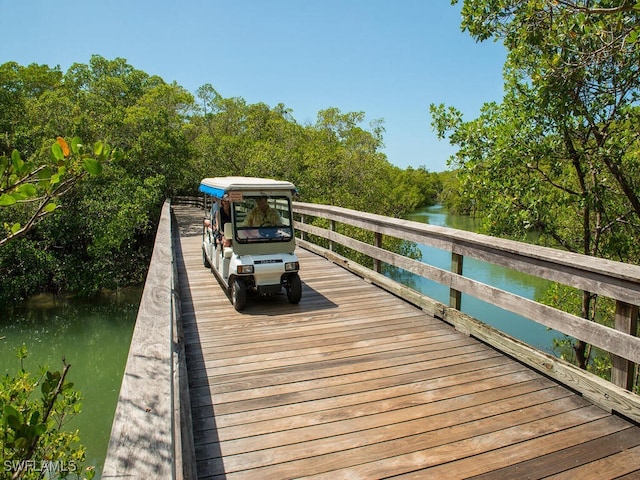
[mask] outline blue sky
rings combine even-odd
[[[384,120],[385,152],[390,162],[403,168],[424,166],[431,171],[442,171],[454,149],[445,141],[438,140],[430,124],[429,105],[442,103],[460,109],[468,121],[476,117],[483,103],[502,99],[502,69],[506,55],[504,46],[491,42],[477,43],[460,30],[460,4],[452,7],[447,0],[60,0],[0,0],[1,35],[0,62],[15,61],[22,65],[35,63],[61,67],[63,72],[74,63],[88,63],[93,53],[109,59],[123,57],[134,67],[180,85],[193,93],[208,82],[224,97],[243,97],[248,103],[285,104],[300,124],[315,122],[318,111],[334,106],[344,112],[361,111],[366,114],[365,124],[378,119]]]

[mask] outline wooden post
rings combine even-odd
[[[635,336],[637,331],[638,313],[638,306],[632,305],[618,300],[616,301],[615,322],[615,329],[621,331],[630,335]],[[612,364],[611,383],[628,390],[632,390],[634,377],[634,363],[628,360],[612,354]]]
[[[374,246],[378,248],[382,248],[382,234],[377,232],[375,232],[374,242]],[[374,271],[377,273],[381,273],[381,261],[378,259],[374,259]]]
[[[331,232],[335,232],[336,230],[336,224],[335,220],[330,220],[330,230]],[[333,252],[334,250],[334,244],[333,240],[330,240],[329,246],[329,250]]]
[[[456,274],[461,275],[463,271],[463,256],[452,252],[451,257],[451,271]],[[449,306],[457,310],[461,310],[461,292],[454,289],[450,288]]]
[[[306,232],[302,231],[300,233],[300,237],[302,240],[306,240]],[[306,215],[302,214],[300,216],[300,222],[304,224],[305,222],[305,216]]]

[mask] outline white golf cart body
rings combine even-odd
[[[249,177],[217,177],[202,179],[199,189],[205,196],[205,208],[207,212],[204,220],[202,248],[204,265],[211,269],[230,294],[231,300],[236,310],[242,310],[246,306],[247,292],[256,292],[261,295],[273,295],[285,292],[291,303],[298,303],[301,298],[301,282],[298,274],[299,262],[295,252],[295,240],[291,207],[291,200],[296,188],[291,182]],[[216,215],[221,206],[222,197],[230,201],[231,221],[217,231]],[[257,204],[265,199],[271,212],[267,214],[258,209]]]

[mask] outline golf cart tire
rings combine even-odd
[[[204,267],[206,268],[210,268],[211,266],[211,265],[205,252],[204,248],[202,248],[203,262]]]
[[[297,304],[300,302],[302,294],[302,286],[300,278],[297,273],[293,273],[288,277],[287,295],[288,299],[291,304]]]
[[[247,295],[246,286],[244,282],[239,279],[235,279],[231,286],[231,301],[236,311],[241,311],[245,308],[247,300]]]

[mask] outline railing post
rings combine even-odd
[[[462,275],[463,269],[463,256],[452,252],[451,255],[451,272],[455,274]],[[450,287],[449,302],[449,306],[457,310],[461,310],[461,292]]]
[[[300,231],[300,236],[301,240],[306,240],[306,232],[302,231]],[[306,215],[302,214],[300,216],[300,221],[303,225],[305,222],[305,216]]]
[[[374,242],[374,246],[378,248],[382,248],[382,234],[377,232],[375,232]],[[381,273],[381,261],[378,259],[374,259],[374,271],[378,273]]]
[[[330,230],[331,232],[335,232],[336,230],[336,224],[335,220],[330,220]],[[334,250],[334,244],[333,240],[330,240],[329,245],[329,250],[333,252]]]
[[[618,300],[616,301],[615,322],[615,329],[630,335],[635,336],[637,331],[638,313],[638,306],[632,305]],[[611,382],[620,387],[630,390],[633,388],[634,374],[634,363],[616,355],[612,355],[612,365]]]

